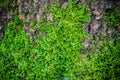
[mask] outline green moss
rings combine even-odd
[[[24,22],[22,21],[18,18],[13,19],[8,25],[8,27],[5,33],[4,39],[0,43],[0,67],[1,65],[0,72],[0,79],[3,80],[10,80],[14,79],[18,80],[21,79],[34,80],[32,79],[39,80],[59,80],[63,78],[65,79],[80,80],[86,80],[95,79],[99,80],[108,79],[114,80],[112,79],[119,79],[119,76],[116,74],[120,72],[119,67],[120,66],[119,62],[120,58],[118,54],[119,52],[119,42],[120,41],[116,40],[116,44],[112,44],[106,43],[100,47],[100,53],[96,56],[91,53],[92,52],[89,53],[91,58],[91,59],[84,61],[80,60],[84,55],[79,50],[83,48],[81,43],[82,43],[84,38],[88,38],[89,37],[84,30],[83,27],[89,20],[90,19],[90,15],[87,11],[87,5],[79,5],[75,6],[73,2],[70,2],[67,8],[63,10],[58,6],[54,7],[50,7],[46,10],[45,11],[49,13],[52,13],[54,17],[53,21],[46,21],[46,19],[44,19],[39,23],[36,24],[35,20],[30,26],[32,29],[34,25],[38,29],[39,29],[41,35],[45,33],[47,34],[39,37],[35,37],[35,40],[40,44],[36,47],[29,39],[23,28]],[[105,50],[106,48],[107,46],[107,51]]]
[[[7,1],[5,0],[0,0],[0,3],[5,3]]]
[[[114,6],[112,9],[105,14],[106,20],[107,21],[109,26],[116,27],[119,23],[120,25],[120,13],[119,15],[120,12],[119,7]]]

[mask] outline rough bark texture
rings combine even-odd
[[[91,19],[89,23],[85,26],[85,29],[91,37],[90,39],[85,39],[83,43],[84,49],[81,51],[84,53],[88,53],[88,51],[92,49],[92,51],[96,52],[98,50],[98,46],[101,44],[105,43],[105,39],[108,35],[109,37],[110,35],[111,39],[110,41],[112,42],[114,41],[114,37],[113,37],[116,33],[115,29],[111,27],[108,26],[106,20],[105,22],[105,18],[104,15],[106,10],[111,8],[114,3],[114,1],[110,0],[89,0],[88,2],[89,10],[91,14]],[[104,38],[100,39],[100,37],[101,36]]]
[[[42,16],[44,16],[51,19],[53,18],[48,16],[53,16],[50,14],[44,13],[44,11],[47,7],[51,5],[54,6],[58,4],[60,4],[65,1],[67,0],[9,0],[2,5],[0,5],[1,6],[0,9],[0,41],[1,41],[4,35],[5,29],[6,31],[7,24],[13,17],[14,19],[14,16],[17,12],[19,19],[20,19],[26,22],[28,26],[33,20],[36,20],[38,23],[42,18]],[[30,36],[30,33],[26,33],[29,34]],[[26,31],[29,32],[29,30]],[[29,29],[28,27],[27,29]]]
[[[36,20],[38,23],[42,18],[42,16],[45,16],[47,19],[52,20],[53,18],[52,14],[48,13],[44,13],[44,9],[51,5],[54,6],[58,4],[61,4],[61,8],[65,8],[68,0],[10,0],[10,2],[6,2],[6,3],[2,5],[2,8],[0,8],[0,41],[2,40],[4,33],[5,32],[8,21],[13,18],[15,13],[18,12],[18,15],[20,19],[25,21],[27,24],[24,25],[24,28],[26,32],[27,33],[29,38],[33,41],[34,41],[33,36],[35,35],[31,34],[31,33],[28,27],[30,23],[34,20]],[[83,43],[84,48],[83,52],[87,52],[92,48],[90,47],[94,47],[93,49],[97,50],[98,44],[98,43],[100,44],[105,42],[104,38],[103,40],[102,38],[100,41],[99,36],[101,36],[105,37],[109,35],[112,36],[116,33],[115,30],[107,26],[107,24],[104,18],[105,10],[110,9],[114,3],[117,3],[119,6],[119,2],[115,2],[119,0],[115,0],[84,0],[77,0],[76,3],[76,4],[79,3],[83,4],[84,3],[87,1],[89,6],[89,10],[91,14],[91,21],[86,25],[85,29],[91,37],[91,39],[85,39]],[[39,33],[36,28],[36,30],[33,31],[33,33]],[[38,43],[33,42],[36,44]],[[11,3],[13,4],[8,4]],[[11,10],[12,8],[12,12]]]
[[[27,20],[25,21],[30,23],[33,19],[34,20],[40,21],[43,14],[43,10],[47,8],[47,7],[51,5],[55,5],[59,3],[59,0],[54,0],[56,1],[52,0],[18,0],[17,3],[18,3],[18,7],[19,15],[20,19]]]
[[[13,14],[10,9],[12,7],[13,9],[14,5],[15,4],[11,5],[11,0],[9,1],[9,0],[4,3],[1,3],[0,1],[0,41],[1,41],[4,35],[4,31],[5,32],[8,21],[13,18]]]

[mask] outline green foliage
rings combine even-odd
[[[13,5],[16,3],[13,4],[12,1],[13,0],[0,0],[0,10],[7,11],[13,8],[10,6]]]
[[[40,44],[36,47],[29,39],[23,28],[24,22],[22,21],[18,18],[17,17],[11,21],[8,25],[4,38],[0,44],[0,75],[0,79],[3,80],[14,80],[12,79],[19,80],[25,80],[23,79],[30,80],[59,80],[63,78],[65,79],[78,80],[89,80],[93,79],[102,80],[108,80],[106,79],[116,80],[120,77],[116,75],[120,72],[119,65],[120,67],[119,46],[120,43],[117,39],[115,44],[106,43],[100,47],[100,53],[96,54],[91,53],[90,51],[91,59],[84,61],[80,60],[84,55],[79,50],[83,48],[81,44],[84,38],[88,38],[89,37],[84,30],[83,27],[89,20],[90,19],[90,15],[87,10],[87,5],[74,5],[73,2],[69,2],[69,6],[65,9],[61,9],[59,5],[55,7],[52,6],[48,8],[45,12],[50,13],[52,13],[54,17],[53,21],[48,20],[44,19],[39,23],[36,24],[36,21],[33,21],[30,26],[30,28],[36,27],[40,32],[41,37],[35,37],[35,40]]]
[[[117,26],[117,24],[120,24],[120,12],[119,7],[115,7],[117,6],[113,7],[110,11],[105,14],[106,18],[106,21],[109,23],[107,24],[113,27]]]
[[[79,74],[79,79],[81,80],[81,78],[84,80],[89,80],[93,79],[98,80],[118,80],[120,79],[119,72],[120,74],[120,70],[119,66],[120,68],[120,62],[119,64],[120,60],[120,54],[119,56],[120,50],[119,51],[120,44],[119,46],[120,42],[117,40],[116,39],[116,43],[112,43],[112,44],[108,42],[107,42],[104,44],[99,48],[100,52],[99,53],[94,55],[94,54],[91,53],[90,56],[91,54],[91,60],[87,61],[83,64],[82,63],[83,69],[81,71],[77,71]],[[108,41],[109,41],[109,39],[105,40]]]
[[[0,0],[0,3],[5,3],[7,1],[5,0]]]

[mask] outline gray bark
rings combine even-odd
[[[87,31],[91,38],[89,39],[85,39],[83,42],[84,49],[81,51],[84,53],[88,53],[89,50],[91,50],[95,52],[99,51],[98,50],[99,45],[103,44],[104,42],[105,44],[105,38],[108,36],[112,37],[111,38],[111,42],[115,41],[114,40],[113,37],[116,33],[115,29],[111,27],[108,26],[106,21],[105,20],[105,16],[104,18],[105,12],[106,9],[110,9],[112,7],[113,3],[111,0],[110,1],[108,0],[109,1],[105,0],[90,0],[88,1],[89,11],[91,15],[91,19],[89,23],[85,26],[85,30]],[[100,38],[102,35],[102,39]]]

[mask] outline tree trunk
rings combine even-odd
[[[87,31],[91,38],[89,39],[85,39],[83,43],[84,49],[81,51],[84,53],[88,53],[89,50],[98,51],[98,47],[100,43],[101,44],[105,43],[105,39],[107,36],[111,36],[112,37],[115,33],[115,29],[114,29],[110,27],[108,27],[107,22],[106,22],[104,17],[105,11],[106,9],[111,8],[112,5],[106,0],[89,0],[88,2],[89,10],[91,15],[91,19],[89,23],[87,23],[89,24],[85,26],[85,30]],[[110,6],[106,5],[109,3]],[[111,41],[113,41],[112,39]],[[103,38],[100,38],[101,37]]]
[[[44,10],[49,6],[51,5],[54,6],[62,2],[62,1],[66,1],[64,0],[9,0],[3,3],[5,4],[1,5],[0,3],[0,41],[1,41],[4,35],[7,25],[7,24],[10,20],[10,19],[14,18],[14,16],[16,13],[17,12],[19,19],[20,19],[26,22],[28,26],[33,20],[39,22],[45,14],[44,15]]]
[[[111,4],[112,4],[112,0],[87,0],[89,1],[85,0],[78,0],[77,3],[79,2],[84,3],[86,1],[88,2],[89,10],[91,14],[91,20],[87,26],[86,25],[85,29],[91,37],[91,39],[85,39],[85,41],[83,43],[84,49],[83,51],[85,52],[91,49],[91,46],[95,48],[93,49],[97,49],[98,45],[98,43],[104,43],[105,40],[99,40],[99,37],[102,36],[105,38],[108,35],[114,34],[114,29],[108,27],[106,22],[104,18],[104,16],[106,8],[109,8],[112,6],[108,6],[106,7],[106,3]],[[29,24],[34,20],[36,20],[38,22],[41,20],[42,16],[46,15],[47,16],[51,16],[51,14],[47,14],[43,12],[45,11],[42,11],[48,7],[48,6],[52,5],[52,6],[63,3],[66,1],[66,2],[69,0],[14,0],[10,0],[11,5],[7,5],[8,8],[12,8],[14,11],[18,12],[18,17],[22,20],[26,21],[27,24]],[[0,23],[1,21],[0,25],[0,27],[2,23],[4,27],[0,28],[0,41],[1,41],[4,34],[4,30],[5,30],[7,25],[6,25],[9,20],[14,17],[14,13],[12,13],[9,9],[5,11],[4,12],[4,8],[2,10],[0,7]],[[29,31],[30,30],[25,30],[29,35],[30,37]],[[28,29],[27,26],[28,25],[24,25],[25,29]],[[6,6],[2,6],[4,7]],[[50,19],[52,19],[51,17]]]

